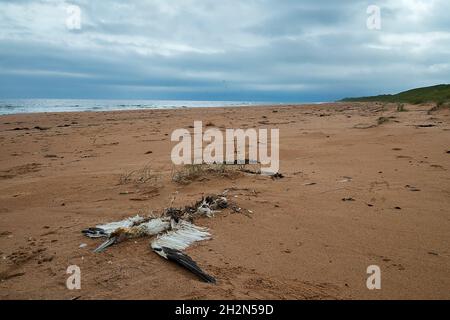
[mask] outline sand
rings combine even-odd
[[[0,117],[0,299],[347,299],[450,299],[450,113],[446,110],[426,114],[430,106],[406,106],[407,112],[396,112],[396,105],[346,103],[312,106],[287,106],[161,110],[12,115]],[[228,188],[233,201],[253,212],[250,216],[226,211],[212,219],[201,219],[198,224],[209,227],[214,239],[188,248],[188,254],[217,279],[217,285],[204,284],[188,272],[160,258],[149,250],[149,238],[118,244],[100,255],[91,252],[100,242],[82,237],[80,229],[138,214],[157,212],[170,205],[181,206],[197,201],[203,194],[221,192]],[[182,186],[171,181],[173,166],[170,159],[172,129],[192,127],[194,120],[202,120],[220,128],[279,128],[281,172],[286,178],[278,180],[256,175],[219,178],[210,177]],[[121,181],[125,173],[145,168],[160,179],[147,185]],[[66,268],[77,264],[81,269],[81,290],[70,291],[66,287]],[[382,290],[368,290],[366,268],[377,264],[381,269]],[[384,117],[389,121],[378,124],[379,117]]]

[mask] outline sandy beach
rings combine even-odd
[[[407,112],[398,112],[395,104],[365,103],[338,103],[322,105],[225,108],[201,108],[166,110],[31,114],[0,116],[0,299],[420,299],[450,299],[450,113],[448,109],[429,114],[430,105],[406,105]],[[147,215],[172,205],[181,207],[199,200],[204,195],[227,190],[234,201],[252,213],[247,215],[225,211],[212,219],[201,219],[198,224],[210,228],[213,239],[193,245],[187,252],[206,271],[217,279],[217,285],[203,283],[186,271],[156,256],[149,248],[149,239],[139,239],[119,244],[100,254],[91,252],[99,243],[80,234],[83,228],[140,214]],[[171,132],[178,128],[191,128],[197,119],[217,128],[280,128],[280,172],[286,177],[276,180],[260,175],[242,174],[230,177],[205,177],[186,185],[172,182],[173,165],[169,156],[174,143],[170,141]],[[66,288],[66,270],[69,265],[78,265],[82,271],[81,290],[71,291]],[[381,269],[382,289],[370,291],[366,288],[367,268],[377,264]],[[158,178],[150,185],[122,179],[128,174],[144,169]]]

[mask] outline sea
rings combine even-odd
[[[167,100],[108,100],[68,99],[4,99],[0,101],[0,115],[27,113],[56,112],[71,112],[94,111],[134,110],[151,109],[172,109],[181,108],[204,107],[227,107],[278,104],[271,102],[228,101],[197,101]]]

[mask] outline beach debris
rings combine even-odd
[[[352,128],[359,129],[368,129],[376,127],[376,125],[371,124],[359,123],[361,124],[357,124]]]
[[[223,209],[227,207],[228,205],[226,198],[223,197],[215,199],[211,197],[208,197],[203,199],[201,203],[198,207],[196,213],[207,216],[208,217],[213,217],[216,212],[217,212],[219,208]]]
[[[344,179],[341,180],[337,182],[342,183],[350,182],[352,181],[352,177],[346,176],[341,177]]]
[[[421,190],[413,186],[407,185],[404,187],[406,188],[413,192],[417,192],[421,191]]]
[[[352,201],[357,201],[355,199],[351,197],[346,197],[348,198],[344,198],[341,200],[345,202]]]
[[[223,178],[232,178],[236,177],[240,174],[239,170],[240,166],[229,165],[221,164],[188,164],[190,165],[185,165],[177,169],[174,168],[172,175],[172,181],[179,184],[187,185],[195,181],[202,181],[207,180],[213,177],[216,178],[218,177]]]
[[[285,178],[286,177],[282,174],[277,172],[278,173],[272,174],[263,174],[261,170],[253,170],[242,168],[238,170],[244,173],[255,175],[262,175],[269,176],[272,180],[276,180]]]
[[[202,217],[212,218],[223,209],[229,208],[237,213],[242,210],[234,204],[229,202],[224,194],[204,196],[194,204],[179,208],[172,207],[164,209],[160,217],[153,216],[146,218],[138,215],[118,221],[96,226],[82,230],[82,233],[89,238],[106,238],[106,241],[96,248],[94,252],[98,253],[103,251],[115,244],[123,242],[127,240],[145,237],[154,237],[150,245],[151,249],[160,256],[170,261],[174,262],[190,271],[202,280],[209,283],[215,283],[215,279],[211,276],[202,271],[200,267],[188,256],[183,251],[196,242],[212,239],[208,229],[194,224],[195,219]]]
[[[18,127],[15,128],[10,130],[11,131],[22,131],[31,130],[27,127],[22,127],[24,128]]]
[[[2,231],[4,232],[0,232],[0,237],[8,237],[12,235],[12,232],[8,231]]]
[[[5,272],[1,272],[0,275],[0,281],[2,281],[2,282],[13,278],[20,277],[25,275],[25,272],[21,272],[17,273],[9,274]]]
[[[51,128],[47,127],[36,126],[33,128],[37,130],[44,131],[49,130]]]
[[[0,171],[0,179],[11,179],[17,176],[24,175],[26,174],[40,171],[42,169],[40,169],[42,165],[39,163],[28,163],[28,164],[16,166],[9,169]],[[17,195],[18,196],[21,194]]]
[[[256,161],[245,159],[242,164],[236,160],[230,164],[226,162],[209,164],[205,163],[199,164],[185,165],[178,169],[174,169],[172,176],[172,181],[180,184],[187,185],[195,181],[201,181],[208,180],[213,177],[228,178],[233,178],[237,177],[243,173],[246,174],[267,176],[275,180],[284,178],[285,177],[282,173],[268,174],[264,173],[261,169],[260,164]]]
[[[427,128],[436,127],[436,125],[432,124],[419,124],[421,125],[416,125],[417,128]]]
[[[389,122],[392,117],[382,117],[384,116],[380,117],[377,120],[377,124],[380,125],[384,124],[385,123]]]
[[[136,192],[132,191],[122,191],[124,192],[120,192],[119,195],[126,195],[133,194]]]
[[[312,186],[318,184],[314,182],[308,182],[310,183],[305,183],[304,186]]]
[[[274,180],[283,179],[285,176],[283,174],[279,173],[274,173],[276,174],[271,175],[271,179]]]
[[[151,249],[160,256],[166,259],[174,262],[182,266],[196,275],[205,282],[215,283],[215,279],[202,271],[192,259],[181,251],[185,249],[195,242],[210,239],[210,235],[207,229],[196,226],[187,221],[181,220],[178,223],[169,217],[154,218],[140,224],[129,227],[119,228],[110,233],[107,240],[94,250],[95,253],[101,252],[113,244],[119,243],[128,239],[158,235],[158,237],[151,242]],[[127,224],[129,220],[123,220],[116,225]]]
[[[81,243],[79,246],[79,248],[83,248],[87,247],[87,244],[85,243]]]

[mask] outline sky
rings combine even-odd
[[[450,82],[450,0],[328,0],[226,0],[136,0],[132,1],[112,0],[93,1],[89,0],[18,0],[14,1],[0,0],[0,98],[31,98],[203,100],[306,102],[332,101],[346,97],[393,93],[412,88]],[[380,10],[380,29],[367,26],[367,20],[374,21],[375,13],[367,8],[375,4]]]

